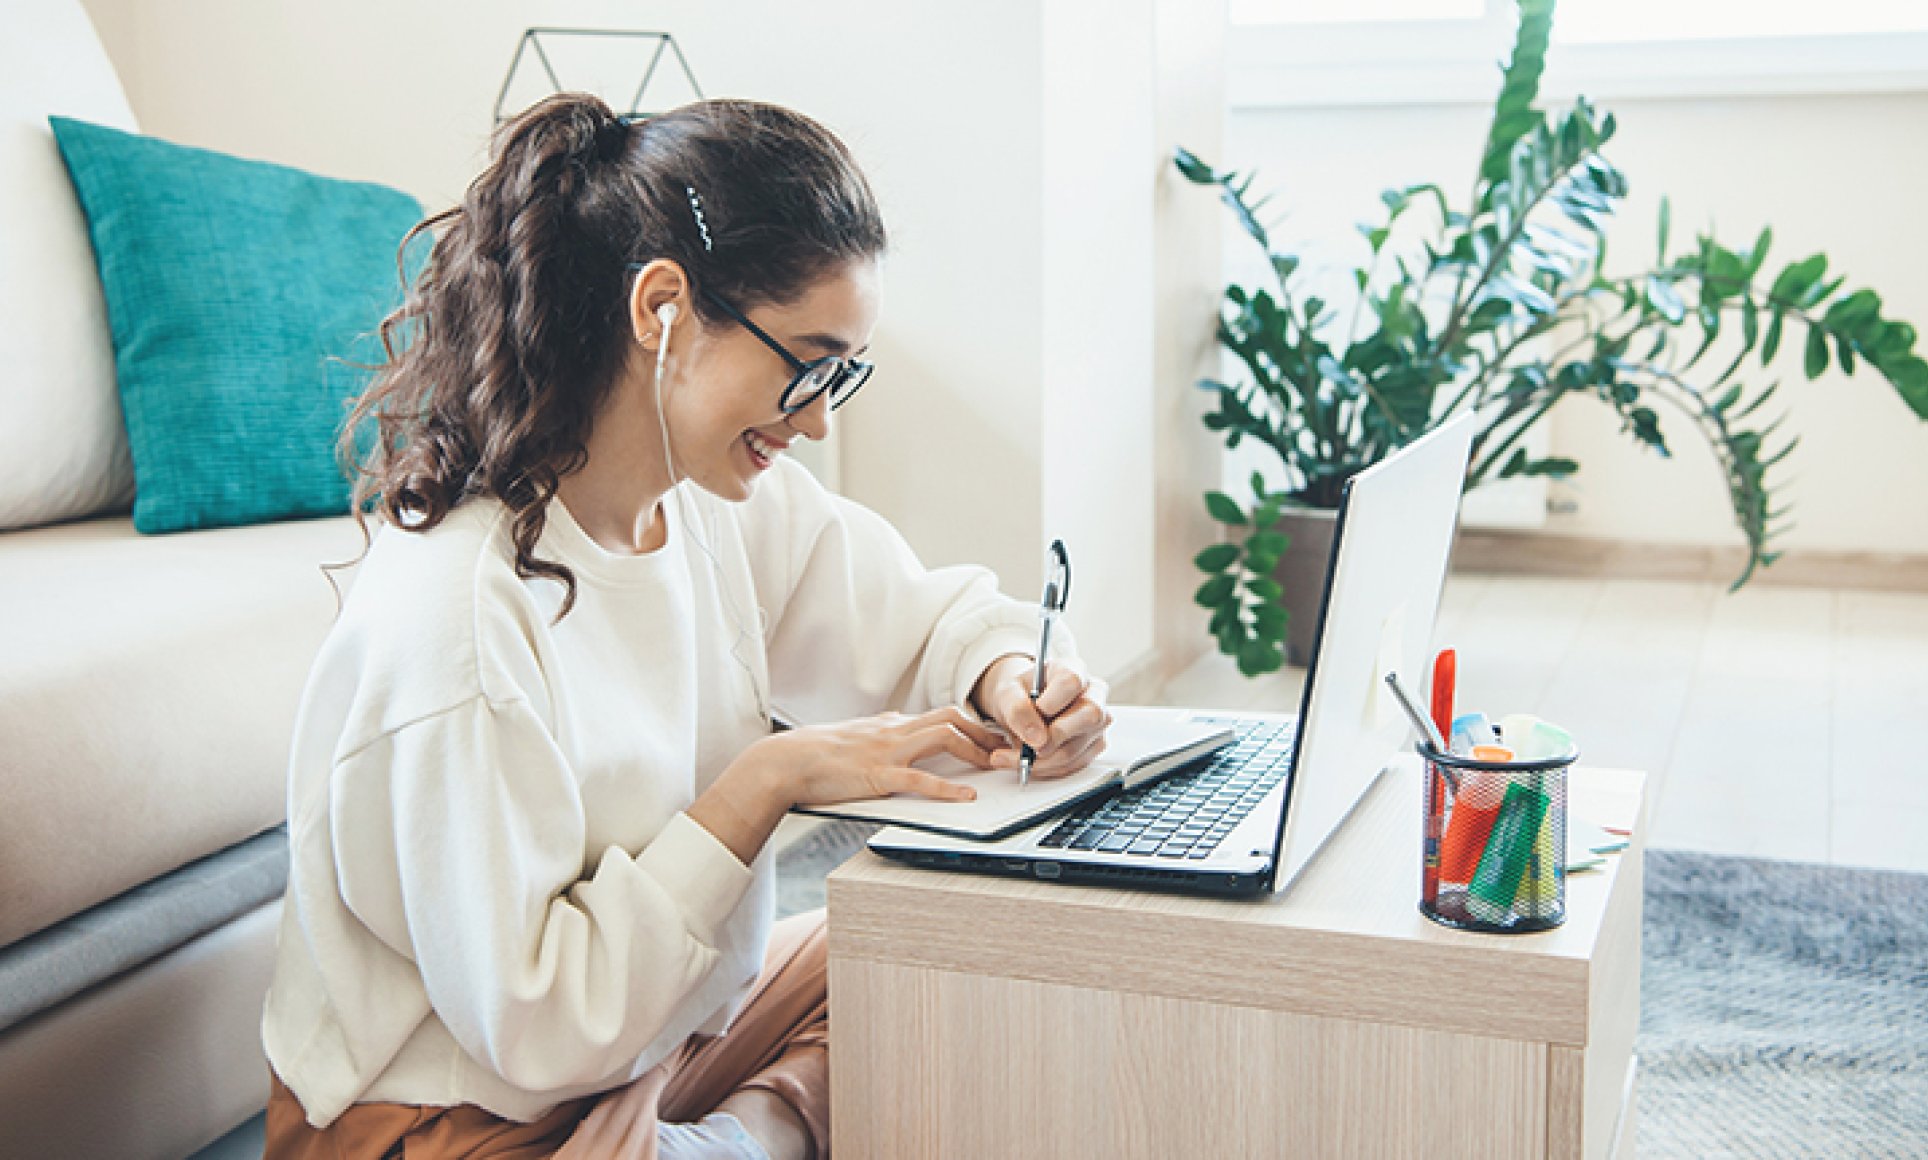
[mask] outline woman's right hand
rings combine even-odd
[[[791,730],[758,741],[748,753],[769,764],[773,781],[787,799],[783,807],[821,805],[907,793],[944,801],[968,801],[976,798],[975,790],[912,766],[915,762],[944,752],[976,768],[991,769],[992,751],[1008,744],[994,731],[952,706],[913,716],[895,713]]]
[[[763,738],[744,751],[686,812],[748,865],[754,859],[784,814],[794,805],[815,806],[909,792],[942,801],[970,801],[976,790],[912,766],[914,762],[945,752],[979,769],[992,768],[991,752],[1010,743],[954,706],[913,716],[894,713],[796,729]]]

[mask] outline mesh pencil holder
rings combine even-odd
[[[1504,933],[1543,931],[1560,925],[1566,917],[1566,857],[1568,774],[1578,749],[1550,759],[1501,763],[1438,752],[1422,741],[1416,748],[1426,763],[1420,911],[1438,923],[1460,929]]]

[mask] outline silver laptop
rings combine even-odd
[[[1346,818],[1409,737],[1409,726],[1382,679],[1395,670],[1415,687],[1427,664],[1433,626],[1447,570],[1476,420],[1470,414],[1451,421],[1349,481],[1340,505],[1316,641],[1298,715],[1194,712],[1195,717],[1233,724],[1237,743],[1147,786],[1079,804],[1072,812],[991,843],[890,826],[870,838],[869,847],[885,857],[936,868],[1224,894],[1258,894],[1287,887]]]

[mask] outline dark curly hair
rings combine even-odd
[[[460,205],[422,220],[401,241],[397,263],[408,286],[404,256],[415,237],[428,231],[434,246],[402,304],[379,325],[385,361],[355,404],[342,434],[340,455],[354,476],[353,511],[369,548],[368,511],[409,532],[430,530],[470,494],[492,495],[510,508],[517,574],[552,577],[566,587],[558,620],[573,607],[577,582],[568,567],[533,555],[560,480],[585,463],[591,426],[630,355],[629,266],[667,257],[679,264],[695,288],[690,307],[711,324],[725,318],[700,292],[708,289],[741,308],[794,302],[820,277],[847,261],[877,256],[887,245],[884,226],[871,189],[843,143],[815,120],[779,106],[742,100],[705,100],[638,121],[621,118],[595,95],[562,92],[535,105],[496,131],[488,167],[469,186]],[[690,204],[690,188],[702,199],[701,228]]]

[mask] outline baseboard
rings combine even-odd
[[[1624,541],[1505,529],[1478,528],[1461,530],[1452,559],[1455,573],[1480,574],[1610,577],[1730,584],[1742,573],[1748,555],[1743,548]],[[1749,585],[1928,592],[1928,554],[1809,551],[1791,551],[1772,566],[1755,570]]]

